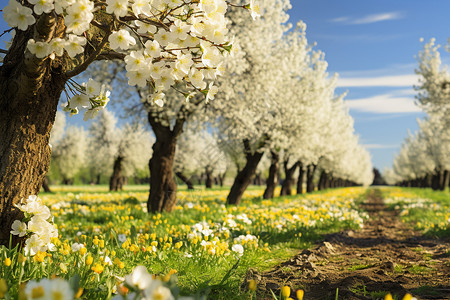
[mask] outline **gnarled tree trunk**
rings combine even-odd
[[[23,218],[21,214],[13,205],[30,195],[37,195],[39,192],[49,167],[51,150],[49,146],[50,132],[54,122],[59,98],[64,88],[66,80],[60,73],[65,71],[65,67],[61,61],[47,59],[39,59],[29,52],[25,51],[28,39],[33,38],[46,42],[57,35],[57,29],[61,29],[62,23],[57,23],[54,16],[40,17],[39,23],[35,24],[36,32],[33,36],[33,28],[26,31],[17,30],[16,36],[0,68],[0,245],[8,245],[11,225],[14,220]]]
[[[205,187],[208,188],[212,188],[213,180],[212,175],[212,171],[210,167],[208,165],[205,169],[205,173],[206,177],[205,182]]]
[[[293,166],[289,168],[288,166],[288,162],[286,159],[284,162],[285,178],[283,182],[281,190],[280,195],[292,195],[292,192],[291,187],[294,182],[294,178],[293,176],[295,172],[298,165],[297,161]]]
[[[252,178],[255,174],[258,165],[264,153],[265,152],[256,152],[252,153],[250,149],[249,141],[245,139],[244,143],[244,147],[246,156],[246,163],[243,169],[239,171],[235,179],[233,184],[227,197],[227,203],[234,205],[239,205],[243,194],[248,186],[251,182]]]
[[[122,172],[122,165],[123,157],[119,156],[115,159],[114,163],[113,172],[110,179],[109,188],[110,191],[118,191],[123,189],[124,179]]]
[[[314,184],[314,176],[317,166],[317,165],[312,164],[307,167],[307,193],[313,192],[315,187]]]
[[[274,192],[276,187],[278,183],[279,163],[279,155],[276,151],[271,151],[271,165],[270,165],[268,178],[266,182],[266,188],[263,195],[263,199],[270,199],[274,197]]]
[[[147,207],[148,211],[153,213],[165,211],[171,212],[175,206],[176,202],[176,196],[177,186],[175,181],[173,168],[176,148],[176,143],[178,138],[181,133],[185,119],[177,119],[173,129],[168,126],[163,125],[149,112],[148,119],[150,124],[155,134],[156,140],[153,146],[153,153],[149,162],[150,178],[150,192]]]

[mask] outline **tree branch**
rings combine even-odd
[[[66,78],[70,78],[75,76],[81,73],[86,70],[89,65],[95,60],[97,59],[100,54],[102,49],[106,44],[111,33],[111,30],[107,31],[100,44],[94,52],[81,64],[77,66],[73,69],[72,70],[65,73],[64,75]]]

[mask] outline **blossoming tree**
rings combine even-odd
[[[9,228],[14,220],[20,218],[21,212],[14,207],[23,197],[38,194],[49,165],[50,151],[48,142],[60,96],[64,90],[68,101],[66,109],[72,113],[85,110],[85,118],[92,118],[108,101],[109,93],[97,83],[91,82],[81,86],[71,79],[85,70],[95,60],[124,59],[127,65],[127,74],[131,85],[148,85],[154,88],[153,102],[159,103],[165,91],[176,82],[182,82],[201,91],[212,90],[204,81],[204,72],[216,72],[224,53],[231,49],[231,44],[228,40],[225,18],[227,3],[222,0],[185,1],[179,0],[105,0],[62,0],[22,1],[10,0],[3,10],[4,18],[15,34],[9,49],[0,51],[6,54],[0,67],[0,141],[0,225],[0,244],[6,244],[9,238]],[[251,9],[253,16],[257,15],[258,7],[252,0],[249,5],[242,5]]]

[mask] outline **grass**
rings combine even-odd
[[[0,278],[6,278],[12,294],[17,296],[19,283],[54,275],[67,279],[77,274],[81,277],[80,285],[84,288],[83,299],[105,298],[105,293],[109,293],[116,280],[114,276],[123,277],[138,265],[144,265],[151,273],[163,276],[175,269],[182,294],[206,294],[209,290],[211,299],[240,299],[247,296],[247,291],[241,289],[245,275],[250,268],[260,271],[266,270],[292,257],[302,249],[308,248],[325,234],[358,227],[362,219],[353,200],[364,192],[363,188],[321,191],[310,195],[280,197],[263,201],[261,187],[252,187],[245,193],[241,207],[229,206],[225,204],[228,188],[216,188],[209,191],[199,187],[192,191],[181,188],[177,194],[179,201],[173,213],[147,214],[145,207],[148,195],[148,186],[128,186],[123,192],[108,193],[107,186],[72,186],[68,187],[53,187],[54,193],[43,193],[39,196],[49,206],[58,226],[60,237],[56,242],[57,251],[39,261],[31,257],[20,267],[17,250],[0,249],[0,257],[12,259],[11,267],[0,266]],[[88,253],[82,254],[71,251],[71,245],[76,242],[85,244]],[[241,243],[245,250],[241,257],[230,248],[236,243]],[[124,265],[121,269],[117,263],[110,266],[104,263],[105,254],[113,261],[117,260]],[[196,226],[200,226],[209,232],[190,237]],[[252,236],[256,241],[242,242],[235,241],[241,236]],[[92,266],[98,263],[105,269],[98,274],[93,272]],[[87,265],[86,260],[87,255],[93,256],[93,265]],[[177,242],[182,242],[181,248],[174,247]],[[105,246],[98,246],[99,239]],[[126,240],[119,241],[123,235]],[[20,275],[21,267],[24,272]]]
[[[450,237],[450,224],[448,221],[450,218],[450,191],[433,191],[432,189],[388,187],[390,188],[381,188],[385,201],[389,208],[398,210],[403,221],[411,224],[417,229],[422,231],[427,235],[437,238],[446,237]]]
[[[371,264],[355,264],[357,265],[352,265],[352,266],[347,268],[347,270],[351,271],[367,269],[372,267],[375,265]]]

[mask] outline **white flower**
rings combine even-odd
[[[83,115],[83,120],[86,121],[90,119],[93,119],[103,107],[95,107],[97,108],[90,109],[86,111]]]
[[[129,71],[133,71],[140,70],[144,68],[148,68],[149,67],[149,63],[144,56],[142,52],[138,51],[131,51],[130,54],[125,56],[124,60],[126,64],[126,70]]]
[[[259,4],[256,3],[257,0],[250,0],[250,7],[251,15],[254,21],[257,17],[260,17],[261,11]]]
[[[177,18],[174,22],[174,26],[173,24],[170,28],[170,32],[172,33],[174,39],[185,40],[187,37],[191,26],[185,23],[178,19]]]
[[[155,40],[151,41],[149,40],[144,44],[145,48],[144,52],[148,55],[154,58],[157,57],[159,57],[161,53],[160,45],[159,45],[158,41]]]
[[[47,56],[51,53],[50,45],[48,43],[44,42],[37,42],[33,39],[29,39],[27,45],[27,49],[38,58],[43,58]]]
[[[155,33],[154,38],[159,44],[160,45],[164,47],[174,40],[174,36],[172,33],[160,28],[156,34]]]
[[[210,101],[208,100],[213,100],[215,96],[218,91],[218,87],[213,85],[213,83],[212,81],[209,85],[209,89],[207,94],[206,97],[206,102]]]
[[[147,299],[169,300],[173,300],[174,298],[171,292],[167,287],[163,286],[161,281],[159,280],[154,280],[150,286],[145,290],[145,294],[148,298]]]
[[[151,285],[153,280],[152,275],[148,273],[146,267],[144,266],[137,266],[132,272],[131,274],[125,276],[125,283],[133,287],[136,287],[140,289],[140,290],[144,290]]]
[[[239,255],[237,256],[242,256],[244,252],[244,249],[242,245],[240,244],[234,244],[232,247],[232,251],[237,253]]]
[[[19,235],[19,237],[22,237],[26,235],[27,233],[27,224],[24,222],[19,221],[21,220],[15,220],[12,225],[11,228],[12,226],[11,234],[15,235]]]
[[[100,94],[101,90],[101,84],[91,78],[90,78],[87,83],[86,86],[86,93],[90,96],[96,96]]]
[[[135,45],[136,43],[135,39],[133,38],[127,30],[122,29],[118,31],[114,31],[109,37],[108,40],[110,44],[111,49],[115,50],[121,48],[119,49],[126,50],[130,48],[128,47]]]
[[[9,0],[8,4],[3,10],[3,15],[5,20],[10,27],[16,27],[21,30],[24,31],[31,25],[35,23],[36,19],[32,16],[33,12],[30,8],[23,6],[15,0]]]
[[[172,74],[168,69],[164,69],[160,74],[159,78],[155,80],[155,85],[157,89],[161,91],[166,90],[168,90],[175,82],[172,76]]]
[[[157,30],[157,27],[151,24],[139,21],[135,21],[136,26],[138,26],[137,32],[141,34],[150,33],[155,34]]]
[[[124,234],[119,234],[118,236],[118,240],[122,243],[124,243],[127,239],[126,235]]]
[[[43,13],[50,13],[54,8],[54,0],[28,0],[29,3],[34,5],[34,11],[37,15],[41,15]]]
[[[64,52],[64,49],[66,41],[60,38],[54,38],[50,41],[49,46],[50,44],[50,52],[54,52],[57,56],[62,56]]]
[[[68,52],[69,56],[73,58],[74,57],[78,54],[84,52],[84,47],[83,47],[86,43],[86,38],[72,34],[69,34],[69,35],[64,48]]]
[[[163,100],[165,96],[166,95],[162,92],[159,92],[155,94],[152,96],[153,104],[154,102],[157,106],[162,107],[164,106],[164,102]]]
[[[87,95],[83,94],[76,94],[71,98],[69,102],[70,104],[69,108],[86,108],[90,106],[89,98]]]
[[[150,68],[150,74],[153,79],[155,79],[155,80],[160,78],[164,70],[165,64],[165,62],[163,61],[159,61],[159,62],[152,64]]]
[[[136,16],[140,16],[138,15],[143,14],[149,16],[153,13],[151,13],[151,8],[148,0],[135,0],[133,5],[132,6],[132,10]]]
[[[192,84],[197,88],[202,90],[206,88],[206,84],[203,80],[204,77],[202,72],[201,71],[196,69],[197,68],[192,68],[190,73],[189,75],[189,79]]]
[[[49,290],[51,296],[47,299],[58,300],[70,300],[74,299],[74,292],[67,281],[64,280],[59,278],[55,278],[50,281],[50,285]]]
[[[223,61],[223,57],[218,49],[214,47],[210,47],[210,46],[204,43],[201,44],[203,52],[202,57],[202,63],[206,66],[211,68],[215,68],[217,66]]]
[[[106,11],[109,15],[110,14],[114,13],[118,18],[126,16],[126,15],[128,11],[128,0],[106,0],[107,8],[106,6]]]
[[[44,251],[47,249],[45,245],[39,237],[35,234],[33,234],[32,236],[25,241],[25,248],[24,246],[25,253],[26,255],[30,254],[29,255],[33,256],[39,251],[43,252]]]
[[[32,280],[27,283],[25,290],[26,299],[36,299],[67,300],[73,300],[74,293],[70,286],[68,282],[60,278],[50,279],[45,278],[37,282]]]
[[[188,74],[192,65],[194,64],[194,61],[192,59],[192,55],[190,54],[180,54],[182,55],[178,55],[177,60],[175,64],[175,67],[180,70],[186,74]]]
[[[125,74],[128,78],[128,83],[131,87],[136,85],[140,87],[144,87],[147,85],[147,81],[150,77],[150,70],[148,69],[141,69],[137,70],[129,71]]]
[[[73,243],[71,247],[72,252],[75,252],[73,253],[80,251],[83,247],[84,249],[84,245],[79,243]]]

